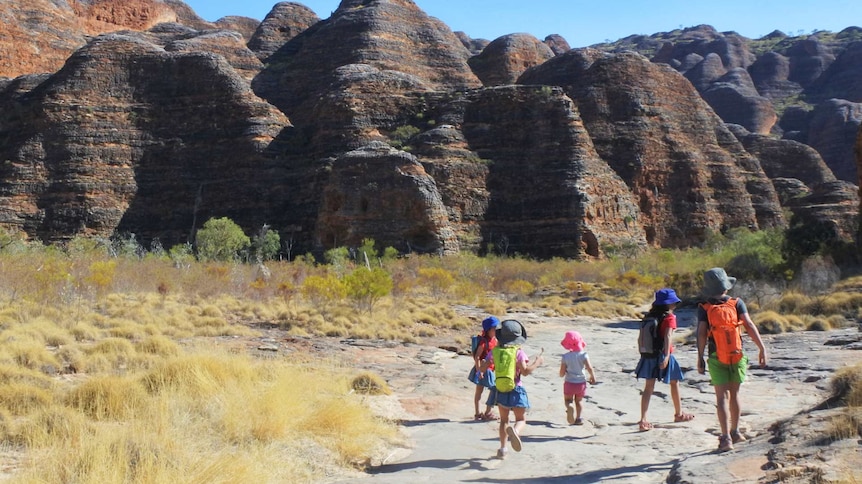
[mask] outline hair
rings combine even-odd
[[[670,305],[666,304],[653,304],[650,309],[646,315],[646,317],[655,317],[660,320],[666,315],[670,312]]]

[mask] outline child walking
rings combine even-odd
[[[543,363],[542,351],[531,364],[527,354],[520,348],[527,338],[526,330],[520,322],[515,320],[506,320],[501,323],[498,333],[498,340],[499,344],[484,361],[482,368],[486,369],[492,364],[496,366],[497,405],[500,416],[499,428],[500,448],[497,453],[497,458],[504,459],[507,453],[507,440],[511,443],[512,449],[517,452],[521,451],[522,445],[520,434],[526,424],[525,419],[526,410],[530,407],[528,396],[522,382],[522,377],[530,374]],[[501,391],[500,386],[508,380],[514,387],[508,391]],[[511,412],[514,416],[515,423],[509,426],[509,416]]]
[[[559,374],[561,378],[565,376],[563,389],[567,420],[570,425],[583,425],[582,414],[582,401],[586,393],[587,380],[591,385],[596,383],[594,371],[585,348],[586,343],[578,331],[568,331],[561,342],[562,346],[569,351],[562,356]],[[585,368],[589,374],[589,381],[584,373]],[[574,401],[574,409],[572,405]]]
[[[493,408],[496,403],[496,393],[493,363],[485,371],[481,369],[482,363],[490,352],[497,346],[496,330],[500,324],[500,320],[494,316],[490,316],[482,321],[482,331],[479,335],[477,343],[473,351],[474,364],[468,375],[468,379],[475,384],[474,399],[474,420],[496,420],[497,418],[493,413]],[[484,412],[480,412],[480,402],[482,394],[485,388],[490,389]]]
[[[640,431],[647,431],[653,428],[647,417],[650,399],[654,390],[656,380],[660,379],[665,383],[670,385],[671,395],[674,407],[674,422],[685,422],[694,419],[694,414],[682,412],[679,390],[679,382],[684,379],[682,370],[673,354],[674,350],[672,339],[673,330],[677,328],[676,316],[672,313],[680,300],[673,289],[665,288],[655,291],[655,298],[650,309],[645,318],[655,317],[659,322],[658,329],[658,335],[661,340],[661,350],[654,355],[643,352],[635,370],[636,377],[647,379],[641,397],[641,415],[638,423]]]

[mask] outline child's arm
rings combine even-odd
[[[539,366],[543,363],[543,356],[544,348],[542,348],[539,354],[532,362],[528,364],[524,364],[519,362],[522,368],[520,373],[525,376],[530,374]]]
[[[585,367],[587,370],[590,376],[589,381],[590,384],[596,384],[596,380],[594,370],[588,358],[585,361]]]
[[[559,372],[559,376],[561,377],[565,377],[567,372],[567,365],[566,367],[565,361],[561,361],[560,369]]]
[[[674,331],[672,327],[668,327],[664,338],[662,352],[662,358],[660,366],[661,369],[666,369],[669,363],[671,339]]]
[[[480,373],[485,372],[490,366],[493,360],[490,351],[487,357],[479,363],[479,359],[475,356],[474,358],[479,364],[477,371]]]

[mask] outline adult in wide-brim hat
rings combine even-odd
[[[722,295],[733,287],[738,279],[728,276],[724,269],[719,267],[718,267],[707,270],[704,274],[704,284],[702,290],[703,296],[710,298],[717,297]]]
[[[510,319],[503,321],[497,331],[497,339],[501,346],[516,346],[521,345],[526,342],[527,334],[526,330],[520,321]]]

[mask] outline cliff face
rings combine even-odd
[[[859,126],[858,103],[862,102],[862,82],[859,74],[862,62],[862,27],[849,27],[837,33],[823,31],[792,37],[777,30],[761,39],[748,39],[733,32],[718,32],[709,26],[702,26],[644,36],[634,36],[597,47],[610,52],[634,50],[650,57],[652,61],[669,65],[687,77],[724,122],[740,125],[756,134],[769,134],[805,143],[815,148],[839,179],[856,183],[856,172],[852,149],[855,134]]]
[[[573,50],[527,72],[519,79],[519,83],[563,85],[575,103],[599,155],[626,183],[637,199],[648,242],[663,246],[686,246],[703,241],[708,234],[734,227],[770,227],[783,224],[779,202],[772,186],[756,159],[743,148],[685,78],[673,70],[654,63],[635,53],[610,55],[591,50]]]
[[[81,235],[102,236],[133,232],[144,243],[157,239],[165,246],[193,240],[195,230],[211,217],[231,217],[250,234],[266,223],[290,241],[294,254],[360,244],[366,237],[400,250],[449,254],[464,250],[530,254],[542,257],[601,257],[606,247],[684,247],[702,242],[709,234],[737,227],[762,228],[783,225],[782,207],[800,216],[834,219],[837,233],[845,234],[859,212],[852,185],[837,183],[830,159],[846,158],[854,102],[836,101],[822,115],[801,109],[786,110],[779,125],[797,141],[767,136],[776,114],[762,105],[761,85],[775,86],[770,95],[812,88],[824,73],[852,63],[827,57],[823,44],[801,44],[768,61],[752,54],[745,40],[702,27],[687,32],[689,43],[653,45],[656,59],[665,58],[675,69],[633,53],[608,53],[593,49],[566,50],[565,40],[553,35],[543,42],[519,33],[487,43],[456,34],[408,0],[344,0],[330,18],[321,21],[301,3],[281,2],[256,27],[246,19],[229,17],[208,25],[178,0],[163,0],[111,8],[109,1],[69,2],[72,21],[50,25],[63,35],[84,31],[82,18],[124,29],[71,43],[67,57],[47,73],[0,80],[0,223],[50,242]],[[844,147],[828,158],[803,143],[812,135],[825,141],[819,152]],[[834,87],[852,83],[837,70],[828,77]],[[39,5],[49,13],[67,8],[51,5]]]
[[[213,28],[212,24],[205,22],[181,2],[167,3],[161,0],[127,0],[120,2],[109,0],[74,0],[59,2],[48,0],[16,0],[0,2],[0,18],[4,35],[0,35],[0,49],[4,54],[0,59],[0,77],[15,77],[27,74],[57,71],[74,51],[85,45],[87,36],[126,29],[145,30],[164,22],[179,22],[197,28]]]
[[[21,83],[11,83],[5,90],[1,131],[13,136],[4,143],[0,152],[7,162],[0,172],[0,201],[4,222],[48,241],[83,234],[109,236],[117,231],[128,231],[169,242],[186,241],[197,218],[221,213],[243,220],[263,222],[256,213],[269,201],[267,183],[260,178],[272,165],[263,152],[288,123],[284,115],[252,94],[247,84],[223,56],[199,52],[167,52],[155,36],[131,33],[102,35],[74,54],[62,69],[30,91],[10,92]]]

